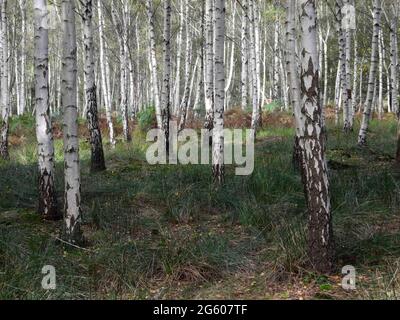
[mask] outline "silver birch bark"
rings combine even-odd
[[[171,68],[171,6],[171,0],[164,0],[164,24],[163,43],[164,65],[163,82],[161,98],[161,104],[162,130],[164,131],[165,139],[166,153],[168,159],[169,157],[169,139],[170,135],[169,133],[170,111],[170,104],[171,106],[170,97]]]
[[[384,64],[383,62],[384,58],[383,43],[383,39],[382,30],[380,30],[379,34],[378,55],[379,59],[378,68],[378,102],[377,100],[378,108],[378,117],[381,121],[383,114],[383,72]]]
[[[301,117],[296,119],[298,126],[304,129],[304,137],[299,141],[302,147],[304,159],[304,176],[305,190],[309,214],[309,256],[312,264],[316,271],[327,273],[331,272],[333,268],[333,239],[331,209],[327,164],[325,157],[325,131],[323,127],[321,102],[319,98],[319,74],[317,40],[317,24],[315,0],[300,0],[300,18],[302,39],[301,76]]]
[[[279,46],[279,24],[278,17],[275,17],[276,21],[274,23],[274,43],[273,52],[274,56],[273,61],[273,87],[272,85],[273,91],[273,100],[278,100],[279,98],[279,58],[278,54]],[[253,0],[249,0],[250,2],[255,1]],[[251,19],[252,20],[255,18]]]
[[[180,81],[181,77],[181,72],[182,50],[183,35],[184,21],[184,0],[180,0],[180,12],[179,29],[177,37],[177,43],[176,66],[175,80],[174,91],[174,113],[178,112],[178,111],[180,107],[180,90],[181,83]]]
[[[243,9],[241,39],[241,106],[243,110],[247,109],[248,105],[248,74],[249,56],[248,47],[249,43],[248,42],[248,0],[243,0],[242,5]]]
[[[78,118],[76,84],[77,86],[77,49],[76,38],[75,15],[75,0],[62,0],[62,11],[63,49],[62,62],[62,105],[64,116],[63,134],[64,138],[64,150],[65,208],[65,236],[67,241],[71,243],[79,243],[82,241],[81,224],[81,197],[80,190],[81,186],[80,177],[79,145],[78,128]]]
[[[258,1],[254,1],[253,4],[253,9],[254,27],[254,31],[255,53],[256,70],[257,92],[257,100],[258,108],[261,108],[261,62],[260,39],[260,12],[259,8]],[[261,114],[259,110],[259,121],[261,121]]]
[[[352,110],[352,120],[354,124],[354,121],[355,114],[357,107],[357,100],[358,76],[358,68],[359,64],[358,49],[358,45],[357,36],[355,32],[353,33],[354,37],[354,59],[353,78],[353,94],[352,105],[353,103]]]
[[[190,88],[190,80],[192,60],[192,39],[189,21],[189,1],[185,0],[185,12],[186,20],[185,18],[186,45],[185,65],[184,86],[184,90],[182,100],[180,106],[180,110],[179,114],[180,118],[179,125],[179,132],[185,128],[189,104]]]
[[[106,110],[106,115],[109,132],[109,137],[110,143],[113,149],[115,147],[115,143],[114,128],[112,120],[111,103],[110,89],[109,80],[109,73],[107,70],[108,63],[107,58],[107,54],[105,51],[104,28],[104,24],[103,11],[101,1],[98,0],[98,8],[99,30],[99,38],[100,60],[101,82],[105,108]]]
[[[341,104],[342,91],[341,90],[341,65],[340,58],[337,65],[337,70],[335,86],[335,125],[338,126],[339,124],[339,115]]]
[[[146,7],[148,18],[148,32],[149,38],[150,60],[152,77],[154,101],[156,113],[157,123],[159,128],[162,128],[162,122],[160,102],[160,97],[158,85],[158,76],[157,67],[156,48],[155,30],[154,21],[154,17],[153,0],[146,0]]]
[[[254,0],[249,0],[249,15],[250,29],[249,33],[250,45],[250,62],[252,77],[252,120],[251,127],[254,131],[254,135],[256,135],[257,129],[259,125],[260,121],[260,112],[258,96],[258,89],[257,70],[257,66],[255,38],[255,34],[254,11]]]
[[[35,96],[36,132],[38,147],[39,189],[39,204],[38,211],[44,219],[55,220],[62,218],[57,209],[57,200],[54,179],[55,171],[54,162],[55,160],[51,118],[50,114],[49,93],[49,53],[48,49],[49,45],[48,26],[46,21],[48,13],[46,0],[34,0],[34,7],[35,33]]]
[[[343,92],[345,92],[344,97],[345,98],[344,105],[344,132],[348,133],[349,132],[353,131],[353,112],[351,111],[353,106],[352,99],[351,66],[352,39],[352,32],[349,25],[343,30],[345,43],[344,54],[345,63],[344,64],[344,72],[345,70],[344,83]],[[351,7],[351,0],[344,0],[343,3],[345,6],[343,10],[345,10]],[[345,12],[345,17],[351,13],[349,12]]]
[[[9,158],[9,144],[8,140],[9,128],[10,104],[9,93],[9,58],[7,30],[8,30],[7,9],[7,0],[0,0],[0,53],[1,57],[0,62],[0,83],[1,90],[0,105],[1,116],[0,137],[0,155],[3,159],[8,160]]]
[[[85,64],[84,72],[85,76],[86,112],[87,123],[90,136],[91,152],[91,171],[102,171],[106,169],[103,149],[101,132],[99,127],[97,103],[96,89],[95,70],[94,52],[93,33],[92,19],[93,17],[93,0],[84,0],[83,7],[83,21]]]
[[[397,140],[397,144],[396,159],[397,163],[400,163],[400,111],[398,103],[399,90],[398,87],[398,73],[399,69],[398,56],[398,18],[400,11],[400,7],[399,3],[397,3],[392,5],[393,12],[393,16],[390,23],[390,93],[392,109],[396,114],[398,119]]]
[[[21,57],[20,72],[21,76],[20,89],[20,98],[18,110],[18,115],[24,114],[26,105],[26,78],[25,80],[26,74],[26,52],[25,54],[26,48],[26,33],[27,35],[26,28],[26,0],[19,0],[19,5],[20,7],[22,20],[21,21]]]
[[[120,72],[120,109],[122,117],[123,131],[123,136],[125,141],[130,141],[131,137],[129,129],[128,108],[128,75],[128,52],[127,48],[128,34],[127,26],[128,22],[128,4],[127,0],[124,0],[122,4],[123,4],[123,11],[122,18],[118,15],[117,8],[113,0],[112,4],[112,8],[111,10],[113,23],[117,31],[117,35],[119,50]]]
[[[323,102],[323,107],[326,108],[328,101],[328,66],[329,68],[328,61],[328,42],[330,35],[330,26],[328,23],[328,25],[325,38],[323,38],[323,42],[324,62],[324,83]]]
[[[287,52],[286,56],[287,60],[286,62],[287,66],[288,78],[292,108],[293,108],[295,119],[301,119],[301,107],[300,84],[298,70],[297,66],[296,51],[296,0],[288,0],[286,28]],[[296,168],[299,168],[302,173],[303,167],[303,153],[301,149],[300,141],[304,135],[304,128],[299,126],[300,122],[296,120],[296,133],[293,154],[293,163]]]
[[[213,141],[213,174],[214,180],[220,184],[222,184],[224,180],[224,131],[224,111],[225,89],[225,74],[224,53],[225,49],[224,45],[225,39],[225,0],[215,0],[214,23],[214,63],[215,79],[214,114]]]
[[[373,31],[372,42],[371,57],[370,70],[368,84],[367,96],[364,108],[362,122],[359,134],[358,141],[359,146],[365,146],[367,142],[367,134],[371,115],[372,107],[372,102],[374,97],[376,74],[377,68],[378,52],[379,34],[381,26],[381,13],[382,9],[381,4],[381,0],[374,0],[373,5]]]
[[[232,33],[231,35],[232,39],[231,44],[231,48],[229,62],[228,77],[226,82],[225,92],[226,96],[225,101],[225,110],[227,110],[230,99],[230,89],[231,87],[234,74],[235,64],[235,39],[236,33],[235,35],[236,29],[236,0],[233,4],[232,13],[232,21],[231,28],[230,28]]]
[[[390,81],[391,89],[390,87],[391,95],[390,93],[391,99],[391,106],[393,111],[399,116],[398,95],[399,95],[398,82],[399,63],[398,62],[398,23],[399,5],[398,3],[394,5],[394,15],[391,21],[390,34],[390,61],[391,59],[390,68],[391,79]]]
[[[213,126],[214,100],[214,49],[214,36],[213,19],[214,9],[213,0],[206,0],[205,11],[205,37],[206,41],[205,52],[206,59],[205,68],[205,104],[206,112],[204,128],[212,130]]]

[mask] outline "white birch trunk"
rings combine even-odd
[[[248,48],[249,44],[248,39],[248,0],[242,0],[243,13],[242,20],[241,43],[241,109],[246,110],[248,106],[248,79],[249,57],[249,52]]]
[[[301,86],[302,90],[301,97],[301,117],[296,119],[298,126],[304,129],[304,137],[300,141],[304,156],[304,182],[309,214],[309,256],[316,271],[328,273],[333,270],[333,257],[334,253],[330,194],[329,190],[328,171],[325,155],[325,131],[323,127],[322,112],[319,96],[319,84],[318,80],[319,74],[317,42],[317,25],[315,0],[299,0],[302,41]]]
[[[206,41],[205,52],[206,59],[205,68],[205,104],[206,112],[204,128],[212,130],[213,126],[214,110],[214,49],[214,31],[213,24],[214,4],[214,0],[206,0],[205,11],[205,37]]]
[[[22,20],[21,21],[21,57],[20,72],[21,76],[20,89],[20,98],[18,110],[18,115],[21,115],[25,113],[26,103],[26,78],[25,80],[26,74],[26,34],[27,36],[26,27],[26,0],[19,0],[19,5],[20,7]]]
[[[49,100],[49,53],[48,49],[49,45],[48,27],[46,23],[47,13],[47,0],[34,0],[34,7],[35,33],[35,93],[36,125],[36,132],[38,147],[39,188],[39,205],[38,210],[44,219],[55,220],[62,218],[57,209],[57,200],[54,180],[55,170],[54,164],[55,158]]]
[[[150,50],[150,58],[152,77],[154,101],[156,113],[157,123],[159,128],[162,128],[162,122],[160,102],[160,97],[158,85],[158,76],[157,67],[156,48],[155,30],[154,21],[154,17],[153,0],[146,0],[146,6],[148,18],[148,24],[149,28],[148,30]]]
[[[224,53],[225,31],[225,0],[215,0],[214,23],[214,65],[215,77],[214,114],[213,141],[213,174],[214,180],[220,184],[222,184],[224,180],[224,111],[225,89],[225,74]]]
[[[174,113],[178,112],[178,111],[180,107],[180,100],[181,72],[182,50],[183,35],[184,21],[184,0],[180,0],[180,14],[179,29],[177,37],[177,44],[176,65],[175,82],[174,89],[175,87],[174,94]]]
[[[8,160],[9,158],[9,145],[8,141],[9,127],[10,105],[9,92],[9,62],[8,39],[7,32],[8,28],[7,11],[7,0],[0,0],[0,56],[1,54],[0,63],[0,85],[1,89],[0,106],[1,115],[0,138],[0,155],[3,159]]]
[[[258,100],[258,89],[257,70],[257,66],[255,38],[255,34],[254,11],[254,0],[249,0],[249,15],[250,29],[249,33],[250,37],[250,61],[252,77],[252,120],[251,127],[254,131],[254,135],[256,135],[257,129],[260,123],[260,110]]]
[[[185,65],[184,86],[184,90],[182,100],[180,104],[180,110],[179,115],[180,119],[179,124],[179,132],[185,128],[189,104],[190,88],[190,81],[192,61],[192,54],[193,56],[192,47],[192,38],[189,21],[189,0],[185,0],[185,12],[186,20],[185,18],[186,45]]]
[[[373,5],[373,33],[372,42],[371,57],[370,70],[368,84],[367,96],[364,108],[363,117],[358,139],[358,144],[362,146],[366,145],[367,141],[367,134],[371,115],[372,107],[372,102],[374,97],[376,74],[377,68],[379,36],[381,25],[381,13],[382,9],[381,4],[381,0],[374,0]]]
[[[64,116],[64,124],[63,128],[64,142],[64,160],[65,190],[65,236],[67,241],[74,244],[82,242],[82,234],[80,228],[82,217],[80,187],[81,189],[80,174],[79,147],[78,126],[78,117],[76,87],[77,83],[77,51],[76,38],[75,15],[75,0],[62,0],[62,11],[63,49],[62,59],[63,63],[62,72],[62,105]]]
[[[108,63],[107,54],[105,50],[104,29],[104,24],[103,11],[101,1],[98,1],[98,13],[99,25],[100,59],[101,81],[105,108],[106,110],[106,115],[109,132],[109,137],[110,143],[113,149],[115,147],[115,143],[114,128],[112,120],[111,101],[109,78]]]
[[[166,153],[168,159],[169,157],[169,143],[170,131],[169,127],[170,119],[170,109],[171,101],[170,103],[171,69],[171,10],[172,12],[171,4],[171,0],[164,0],[164,23],[163,44],[164,64],[163,83],[161,97],[161,107],[162,129],[164,131],[165,139]]]

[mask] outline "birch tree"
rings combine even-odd
[[[189,10],[190,5],[188,0],[184,0],[185,6],[185,13],[186,19],[185,18],[186,43],[186,50],[185,62],[184,90],[182,100],[180,104],[180,110],[179,114],[180,116],[179,127],[179,131],[183,130],[185,127],[188,110],[189,105],[190,101],[190,81],[192,61],[192,38],[189,20],[190,8]]]
[[[108,56],[106,51],[104,35],[104,20],[103,15],[102,0],[97,1],[98,8],[99,30],[99,38],[100,60],[101,82],[105,108],[106,110],[106,115],[109,132],[109,137],[110,143],[113,149],[115,147],[115,143],[114,128],[112,119],[111,102],[111,90],[109,82],[109,78],[110,76],[109,71],[109,67]]]
[[[47,19],[48,13],[46,0],[34,0],[34,7],[35,33],[35,95],[36,133],[38,145],[39,189],[39,212],[44,219],[53,220],[58,220],[63,216],[59,214],[57,206],[57,199],[54,180],[55,176],[55,170],[54,163],[55,159],[51,117],[50,115],[49,94],[49,41]]]
[[[179,25],[179,29],[177,37],[177,42],[176,47],[177,45],[176,62],[175,84],[174,86],[174,112],[178,112],[180,105],[180,79],[181,71],[182,49],[183,36],[184,20],[184,0],[179,0],[180,4],[179,9],[179,18],[180,16]]]
[[[1,95],[0,100],[1,122],[0,130],[0,156],[5,160],[9,159],[9,144],[8,140],[9,128],[10,103],[9,94],[9,58],[8,41],[7,32],[8,28],[7,9],[7,0],[0,0],[0,71],[0,91]]]
[[[325,273],[333,270],[333,240],[331,208],[327,165],[325,155],[325,142],[321,102],[319,98],[319,73],[317,41],[317,25],[315,0],[299,0],[299,6],[301,33],[301,112],[296,118],[297,126],[304,131],[304,137],[300,138],[300,143],[304,159],[304,175],[305,191],[309,215],[309,255],[313,266],[317,271]]]
[[[103,149],[101,132],[99,127],[97,103],[96,88],[94,54],[93,31],[92,21],[93,13],[93,0],[84,0],[83,5],[83,30],[84,34],[85,64],[84,72],[85,74],[85,82],[87,111],[86,116],[90,136],[91,152],[91,171],[102,171],[106,169]]]
[[[160,102],[160,98],[158,84],[157,60],[156,55],[156,43],[155,34],[154,17],[153,0],[146,0],[146,7],[148,19],[148,32],[149,40],[150,60],[150,64],[152,76],[152,80],[154,101],[156,113],[157,123],[159,128],[162,128],[162,122]]]
[[[351,0],[343,0],[344,8],[342,13],[343,19],[346,19],[345,23],[345,27],[343,31],[344,41],[344,73],[343,80],[344,78],[343,90],[345,99],[344,104],[344,132],[348,133],[349,132],[353,131],[353,114],[352,110],[353,106],[352,99],[352,89],[351,76],[352,78],[351,69],[351,63],[352,41],[352,32],[350,26],[350,21],[347,20],[351,18],[352,12],[348,11],[353,7]]]
[[[63,122],[64,156],[64,169],[65,189],[64,204],[65,226],[65,236],[67,241],[71,243],[80,243],[82,240],[82,235],[80,227],[82,218],[81,207],[81,198],[80,189],[81,187],[80,176],[79,146],[78,127],[77,93],[76,89],[77,83],[77,48],[76,37],[75,14],[75,0],[62,0],[61,8],[62,12],[63,49],[62,58],[62,105],[64,116]]]
[[[128,66],[128,52],[127,48],[128,34],[128,21],[127,23],[128,15],[128,1],[124,0],[122,3],[123,7],[121,16],[117,11],[117,7],[114,1],[112,1],[111,7],[112,22],[117,31],[117,35],[119,50],[120,74],[120,102],[122,119],[123,127],[123,135],[125,141],[130,141],[131,137],[129,128],[128,109],[128,79],[129,75]]]
[[[170,109],[171,103],[170,99],[171,71],[171,10],[172,12],[171,4],[171,0],[164,0],[164,27],[163,40],[164,62],[163,87],[162,86],[161,104],[162,112],[161,110],[162,124],[162,128],[164,132],[165,137],[166,149],[166,154],[169,158],[169,135]]]
[[[300,84],[298,71],[296,54],[297,50],[296,37],[297,39],[296,26],[296,0],[288,0],[287,7],[286,35],[287,45],[287,55],[286,53],[287,61],[286,60],[287,66],[288,77],[292,107],[294,111],[295,119],[301,119],[301,111]],[[304,135],[304,128],[300,127],[300,122],[296,120],[296,134],[293,155],[293,160],[295,167],[300,169],[303,173],[303,154],[301,148],[300,142]]]
[[[381,15],[382,9],[381,4],[381,0],[374,0],[373,5],[373,31],[372,40],[371,57],[369,77],[368,83],[367,96],[365,104],[364,109],[361,126],[359,133],[358,142],[359,146],[365,146],[367,142],[367,134],[371,115],[375,89],[377,67],[378,61],[379,34],[381,26]]]
[[[393,12],[393,16],[390,22],[390,72],[391,76],[390,87],[391,95],[390,93],[391,99],[391,104],[392,110],[400,116],[399,112],[398,99],[399,90],[398,87],[398,73],[399,69],[398,56],[398,16],[400,12],[399,3],[397,3],[392,5]]]
[[[224,59],[225,51],[224,47],[225,37],[225,0],[215,0],[214,23],[214,64],[215,78],[214,82],[215,88],[214,103],[214,115],[213,138],[213,176],[216,182],[222,184],[224,180],[224,120],[225,81],[225,68]]]
[[[250,61],[252,77],[252,118],[251,129],[253,129],[255,136],[260,120],[259,98],[258,91],[258,79],[259,74],[257,72],[257,51],[255,41],[256,43],[255,30],[255,11],[254,0],[249,0],[249,15],[250,29],[249,33],[250,45]]]
[[[26,36],[27,32],[26,27],[26,0],[19,0],[19,4],[21,13],[21,51],[20,72],[21,76],[19,92],[19,96],[18,115],[24,114],[26,105],[26,48]]]
[[[243,0],[242,3],[243,12],[242,16],[241,45],[241,106],[244,111],[248,106],[248,67],[249,63],[248,58],[249,60],[248,49],[248,0]]]
[[[206,23],[205,32],[206,43],[205,50],[206,61],[205,70],[205,104],[206,112],[204,128],[212,130],[213,126],[214,100],[214,49],[214,31],[213,24],[214,4],[214,0],[205,0],[205,25]]]

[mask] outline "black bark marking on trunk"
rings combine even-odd
[[[39,173],[39,199],[38,212],[42,215],[45,220],[57,221],[62,219],[62,215],[58,210],[56,193],[55,188],[53,175],[45,170]]]
[[[90,134],[91,156],[91,172],[97,172],[106,170],[102,141],[102,137],[101,132],[99,127],[98,116],[97,104],[96,93],[96,86],[88,89],[87,92],[87,121],[88,129]]]

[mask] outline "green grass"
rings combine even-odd
[[[216,189],[212,182],[210,166],[150,166],[145,162],[143,135],[135,131],[133,144],[128,146],[120,143],[115,150],[106,149],[108,171],[91,175],[89,169],[90,148],[85,140],[81,141],[82,179],[82,193],[85,234],[89,242],[87,248],[71,248],[57,241],[62,223],[44,223],[35,213],[36,197],[36,154],[33,135],[20,124],[30,120],[13,120],[12,133],[27,136],[26,140],[11,149],[11,163],[0,162],[0,299],[57,299],[238,298],[394,298],[400,293],[398,269],[400,262],[400,171],[396,169],[390,156],[395,153],[396,121],[372,122],[368,149],[362,150],[356,147],[357,132],[347,136],[330,125],[328,158],[331,166],[330,175],[338,267],[336,277],[322,277],[307,270],[306,230],[307,216],[300,176],[291,168],[293,130],[276,127],[267,128],[258,135],[254,174],[247,177],[236,177],[232,166],[227,168],[226,185]],[[338,287],[341,265],[354,265],[359,276],[358,291],[347,293]],[[54,292],[41,290],[41,268],[45,265],[55,265],[57,274],[57,288]],[[56,140],[56,182],[61,209],[63,185],[62,162],[62,141]]]

